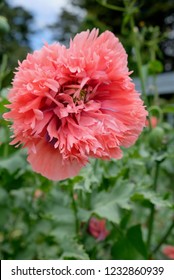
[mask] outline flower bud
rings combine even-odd
[[[9,32],[10,28],[10,27],[7,20],[4,16],[0,16],[0,33],[5,33]]]
[[[156,150],[158,150],[162,147],[164,143],[163,142],[165,134],[163,128],[156,126],[158,127],[156,127],[150,132],[149,137],[149,143],[151,147],[152,148]]]

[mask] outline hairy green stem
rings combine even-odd
[[[7,56],[5,53],[2,58],[2,62],[0,68],[0,89],[2,89],[2,84],[3,76],[6,71],[7,65],[7,59],[8,61]]]
[[[123,7],[118,6],[110,4],[107,3],[107,1],[97,0],[96,1],[103,6],[112,10],[114,10],[124,12],[125,10],[125,8]]]
[[[141,85],[142,93],[142,97],[143,99],[146,103],[148,106],[148,102],[146,92],[145,84],[142,68],[142,61],[141,57],[139,44],[138,39],[136,35],[136,29],[133,16],[132,14],[130,17],[130,24],[133,38],[133,42],[135,49],[136,58],[138,71]]]
[[[124,232],[123,231],[118,225],[113,222],[111,222],[111,223],[113,227],[119,235],[121,237],[125,236],[124,235]]]
[[[158,89],[157,84],[157,76],[155,72],[153,75],[153,84],[154,90],[153,88],[154,92],[154,104],[158,105],[159,97]],[[155,61],[156,60],[156,56],[155,51],[153,47],[154,46],[150,46],[150,55],[151,61]]]
[[[164,235],[156,246],[152,251],[151,255],[155,254],[160,248],[162,245],[163,244],[164,244],[172,231],[174,227],[174,218],[172,222],[172,223],[169,227]]]
[[[75,226],[77,237],[79,234],[79,225],[78,216],[78,212],[76,202],[75,200],[73,188],[72,188],[71,192],[72,202],[72,206],[74,214],[75,220]]]
[[[148,228],[147,244],[147,248],[150,249],[151,245],[152,234],[153,232],[154,221],[155,211],[155,207],[153,203],[151,206],[149,221]],[[154,181],[153,188],[154,192],[157,188],[157,184],[159,172],[159,164],[161,163],[157,162],[156,161],[155,170]]]
[[[6,143],[5,144],[3,152],[3,157],[6,158],[7,158],[8,155],[9,145],[10,144]]]

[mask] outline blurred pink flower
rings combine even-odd
[[[157,126],[158,122],[158,118],[154,116],[151,116],[149,121],[149,119],[146,119],[146,123],[145,121],[146,126],[150,127],[150,123],[153,129],[154,128]]]
[[[26,59],[18,66],[13,82],[13,86],[9,94],[10,105],[6,105],[11,111],[4,114],[4,118],[13,122],[12,127],[14,134],[12,144],[17,146],[21,144],[28,149],[28,160],[35,171],[52,180],[60,180],[77,175],[81,168],[87,164],[89,157],[105,159],[113,158],[118,159],[122,157],[120,146],[128,147],[133,145],[144,127],[147,114],[142,101],[131,80],[127,66],[127,55],[121,43],[111,32],[107,31],[98,36],[98,30],[94,30],[78,33],[72,41],[71,39],[69,49],[57,43],[46,45],[40,50],[36,51],[32,54],[28,54]]]
[[[38,199],[44,196],[44,192],[42,190],[38,189],[36,189],[34,193],[34,199]]]
[[[104,219],[99,220],[99,219],[93,217],[93,218],[90,219],[88,229],[89,233],[95,238],[99,241],[102,241],[103,240],[108,236],[109,232],[106,228],[106,220]]]
[[[165,246],[162,251],[164,255],[165,255],[171,259],[174,259],[174,246],[168,245],[169,246]]]

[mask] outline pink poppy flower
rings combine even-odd
[[[91,218],[89,222],[88,230],[91,235],[99,241],[102,241],[103,240],[108,236],[109,232],[106,228],[106,220],[104,219],[98,220],[100,219],[95,218]]]
[[[13,82],[13,86],[9,94],[10,104],[6,106],[11,110],[4,114],[4,118],[13,122],[12,127],[14,134],[12,144],[17,146],[21,144],[28,149],[28,160],[35,171],[52,180],[60,180],[77,175],[81,168],[87,164],[90,157],[105,159],[113,158],[118,159],[122,157],[121,146],[128,147],[133,145],[144,127],[147,114],[142,101],[131,80],[127,66],[127,55],[121,43],[111,32],[107,31],[98,36],[98,29],[78,33],[67,48],[57,43],[46,45],[40,50],[36,51],[32,54],[28,54],[26,59],[18,66]]]
[[[171,259],[174,259],[174,246],[168,245],[169,246],[165,246],[162,251],[164,255],[165,255]]]

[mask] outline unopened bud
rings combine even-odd
[[[5,33],[9,32],[10,28],[10,27],[7,20],[4,16],[0,16],[0,33]]]

